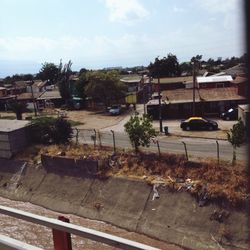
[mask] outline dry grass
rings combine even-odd
[[[41,154],[58,155],[63,153],[67,157],[103,160],[108,167],[102,168],[102,174],[110,176],[125,176],[135,178],[143,179],[151,184],[156,182],[160,182],[177,190],[183,185],[180,180],[185,183],[187,179],[191,179],[192,187],[191,192],[198,195],[204,186],[205,186],[210,199],[226,200],[233,204],[237,204],[244,201],[250,197],[247,189],[248,185],[248,175],[245,166],[239,165],[232,166],[230,163],[222,163],[218,166],[217,162],[211,160],[210,162],[186,162],[185,157],[181,155],[169,154],[164,154],[159,158],[156,154],[150,153],[140,153],[137,155],[132,152],[121,151],[113,155],[111,148],[95,148],[85,145],[73,145],[61,145],[63,146],[54,145],[47,147],[37,146],[31,148],[24,153],[19,155],[19,158],[25,159],[30,159],[36,162],[39,161]]]

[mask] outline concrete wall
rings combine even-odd
[[[24,149],[28,144],[28,140],[26,136],[26,128],[23,128],[9,132],[0,132],[0,158],[5,158],[9,159],[16,153]]]
[[[82,159],[77,159],[65,157],[57,156],[41,155],[41,161],[43,166],[47,172],[65,175],[73,176],[77,176],[92,177],[97,173],[98,169],[98,161],[94,160]]]
[[[219,231],[221,226],[224,225],[229,228],[233,239],[222,246],[226,249],[250,249],[249,241],[247,241],[248,235],[247,214],[244,209],[238,210],[228,209],[230,216],[224,223],[220,223],[209,219],[214,210],[220,208],[214,204],[211,204],[203,207],[199,207],[197,202],[191,195],[186,192],[175,192],[168,188],[163,186],[158,187],[160,198],[153,200],[153,191],[152,186],[143,181],[123,178],[93,178],[90,176],[83,176],[80,174],[81,170],[73,175],[65,175],[61,172],[57,174],[55,169],[51,171],[46,167],[28,166],[23,169],[23,163],[16,163],[9,166],[7,162],[0,162],[0,195],[8,198],[27,201],[64,213],[71,213],[88,218],[92,219],[105,221],[129,230],[145,234],[158,239],[176,244],[193,249],[219,249],[217,244],[211,237],[219,239]],[[67,167],[67,163],[63,166]],[[3,164],[6,168],[2,168]]]
[[[8,133],[4,132],[0,132],[0,158],[7,158],[7,159],[11,158],[12,155],[10,147],[11,149],[11,146],[10,145]]]

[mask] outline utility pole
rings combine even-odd
[[[159,106],[159,118],[160,132],[163,132],[162,121],[162,111],[161,102],[161,98],[160,83],[160,79],[158,75],[158,92]]]
[[[195,96],[196,82],[196,63],[195,61],[191,64],[193,64],[193,102],[192,113],[194,117],[195,115]]]
[[[145,90],[144,79],[143,74],[142,72],[140,83],[141,83],[140,86],[141,84],[140,88],[142,88],[143,94],[143,100],[144,114],[146,114],[146,109],[145,100],[146,102],[145,97]]]
[[[34,97],[33,88],[32,84],[33,86],[34,81],[32,79],[30,86],[31,87],[32,99],[34,108],[35,116],[37,116],[37,110],[35,101]]]

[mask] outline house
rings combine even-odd
[[[239,105],[238,108],[238,118],[242,120],[245,126],[247,126],[245,125],[250,123],[248,123],[249,115],[249,105],[247,104],[245,105]]]
[[[152,90],[151,78],[146,75],[142,75],[133,74],[129,75],[126,75],[119,80],[127,86],[127,94],[126,103],[129,104],[144,103],[148,101],[150,96],[151,96]]]
[[[119,80],[127,86],[127,92],[130,93],[137,92],[139,89],[139,85],[141,81],[141,79],[142,77],[136,74],[124,76]]]
[[[37,105],[39,110],[44,108],[47,107],[59,107],[63,104],[63,100],[58,89],[57,89],[50,91],[46,91],[40,94],[38,98],[36,99]]]
[[[8,95],[8,91],[7,88],[3,87],[0,87],[0,110],[5,111],[6,111],[6,103],[11,100],[15,99],[17,97],[14,95]]]
[[[192,81],[193,77],[191,76],[183,76],[179,77],[170,77],[160,78],[158,83],[158,79],[154,78],[152,82],[153,86],[153,92],[158,92],[158,88],[160,84],[160,89],[161,91],[165,90],[178,89],[183,88],[185,87],[185,83],[188,82]]]
[[[27,91],[27,87],[30,82],[31,81],[15,81],[13,85],[12,85],[10,89],[9,87],[9,94],[16,95],[23,93],[25,93]]]
[[[0,97],[4,97],[7,96],[7,89],[4,87],[0,87]]]
[[[228,75],[213,75],[209,76],[202,76],[196,77],[196,87],[199,88],[213,88],[228,87],[232,86],[232,82],[233,80],[232,76]],[[191,81],[186,81],[184,84],[186,89],[190,88],[193,88],[193,80]]]
[[[228,87],[224,88],[207,88],[195,89],[194,93],[192,89],[180,89],[163,91],[161,92],[162,100],[165,104],[163,114],[163,118],[185,118],[193,115],[193,99],[195,99],[195,115],[204,116],[219,116],[220,113],[223,112],[231,107],[235,107],[239,104],[243,104],[247,103],[246,97],[238,95],[238,89],[235,87]],[[151,104],[147,103],[147,108]]]
[[[29,93],[25,92],[27,93],[23,93],[17,96],[16,100],[20,102],[26,103],[27,104],[27,108],[33,110],[35,107],[34,106],[36,102],[36,99],[42,94],[40,93]]]
[[[248,89],[248,78],[246,77],[240,76],[236,76],[236,77],[233,81],[232,83],[238,88],[238,94],[243,96],[247,97]]]
[[[33,93],[40,93],[45,91],[46,89],[47,81],[37,80],[30,82],[27,84],[26,90],[28,93],[32,93],[33,90]]]
[[[228,75],[231,75],[234,79],[237,76],[246,76],[247,72],[247,68],[245,64],[243,63],[241,63],[237,65],[223,71]]]

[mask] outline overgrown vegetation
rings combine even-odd
[[[61,117],[60,118],[48,117],[42,117],[32,120],[32,125],[30,129],[30,134],[32,143],[51,144],[62,144],[69,143],[73,133],[72,128],[70,122]]]
[[[186,184],[187,179],[189,185],[191,184],[192,188],[187,190],[197,197],[205,187],[207,194],[208,200],[213,201],[227,201],[236,206],[250,198],[247,187],[249,177],[245,166],[238,164],[233,167],[229,163],[225,162],[218,165],[216,161],[196,162],[187,162],[184,155],[166,154],[162,154],[160,158],[153,153],[144,153],[134,154],[133,152],[117,151],[114,156],[112,148],[102,148],[87,146],[69,144],[67,145],[53,145],[46,147],[42,147],[39,153],[35,156],[33,151],[33,156],[25,155],[29,159],[32,157],[35,159],[40,159],[39,154],[44,153],[54,156],[64,152],[65,156],[77,158],[92,159],[98,160],[101,164],[99,165],[100,175],[111,176],[124,176],[143,179],[151,185],[157,181],[175,191],[186,190]]]

